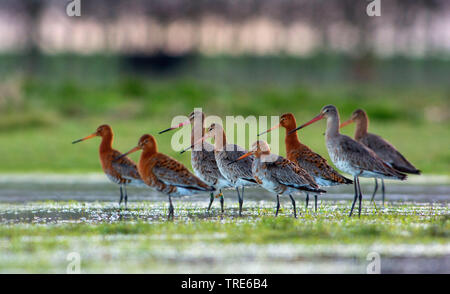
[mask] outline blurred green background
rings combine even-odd
[[[371,120],[370,131],[379,134],[394,144],[415,164],[426,173],[447,174],[450,161],[449,101],[450,84],[438,81],[450,76],[450,62],[439,60],[419,60],[403,59],[375,60],[374,69],[376,77],[370,81],[355,81],[351,76],[351,61],[342,57],[321,55],[306,59],[287,57],[192,57],[178,66],[176,72],[139,74],[128,72],[126,61],[116,56],[88,56],[62,55],[41,58],[39,67],[45,70],[40,74],[29,75],[14,70],[20,67],[22,58],[18,56],[1,56],[3,80],[0,84],[0,94],[3,98],[0,113],[0,151],[3,156],[0,167],[1,173],[42,172],[101,172],[97,152],[100,139],[95,139],[71,146],[71,141],[92,133],[99,124],[109,123],[115,131],[114,146],[123,152],[134,146],[142,133],[156,134],[160,150],[180,160],[189,166],[190,153],[180,155],[170,148],[171,134],[157,135],[158,131],[170,126],[174,116],[187,115],[196,107],[201,107],[207,115],[241,115],[245,116],[276,115],[293,111],[299,123],[309,120],[326,104],[336,104],[343,119],[347,119],[355,108],[361,107],[367,111]],[[300,135],[301,140],[318,153],[327,156],[323,134],[326,125],[322,123],[305,129]],[[283,130],[280,134],[280,152],[284,155]],[[354,126],[349,126],[343,132],[353,136]],[[260,132],[271,126],[260,126]]]
[[[450,65],[447,24],[443,21],[450,10],[449,1],[384,1],[381,17],[368,17],[365,1],[345,0],[324,4],[320,1],[300,0],[274,2],[245,0],[239,5],[230,0],[206,1],[121,1],[82,1],[81,17],[68,17],[64,1],[49,1],[6,0],[0,3],[0,131],[0,173],[56,172],[61,173],[101,172],[98,157],[99,138],[71,146],[72,141],[92,133],[99,124],[109,123],[115,131],[114,147],[123,152],[134,146],[143,132],[156,135],[160,151],[169,154],[189,166],[190,153],[180,155],[170,147],[171,134],[157,135],[158,131],[169,127],[174,116],[187,115],[196,107],[201,107],[207,115],[271,116],[293,111],[298,123],[305,122],[317,114],[323,105],[332,104],[337,106],[343,119],[347,119],[355,108],[365,108],[371,120],[370,131],[381,135],[392,143],[423,172],[429,174],[450,174]],[[323,138],[324,122],[301,130],[300,139],[317,152],[328,158]],[[283,130],[280,137],[280,153],[284,155]],[[353,136],[354,125],[342,131]]]

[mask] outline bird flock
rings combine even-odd
[[[255,141],[249,150],[228,142],[222,125],[214,123],[205,129],[205,114],[197,110],[190,113],[187,121],[159,132],[161,134],[191,124],[191,145],[180,153],[191,149],[191,163],[194,173],[175,159],[158,151],[156,138],[149,134],[144,134],[139,140],[137,145],[124,154],[112,148],[113,132],[109,125],[101,125],[90,135],[71,143],[76,143],[96,137],[102,137],[99,149],[101,166],[108,179],[119,185],[120,193],[119,207],[123,201],[126,208],[128,199],[127,186],[146,186],[168,195],[169,205],[168,219],[173,219],[174,215],[172,196],[186,196],[201,193],[209,193],[210,201],[207,209],[208,213],[215,198],[220,198],[221,212],[224,213],[224,202],[223,189],[236,189],[239,206],[239,215],[242,215],[245,187],[259,186],[275,194],[277,201],[275,216],[279,213],[281,195],[289,195],[293,208],[293,216],[297,217],[296,203],[293,195],[302,192],[306,194],[306,207],[308,207],[309,195],[313,194],[317,211],[317,197],[326,192],[325,187],[346,184],[354,184],[354,197],[349,214],[351,217],[357,200],[359,203],[357,215],[361,215],[362,194],[359,181],[359,177],[375,178],[375,185],[372,202],[378,188],[378,178],[382,184],[382,198],[384,206],[385,192],[384,179],[406,180],[406,173],[421,174],[394,146],[379,136],[368,132],[369,119],[365,111],[360,109],[355,110],[350,119],[341,124],[337,108],[331,104],[323,107],[318,115],[298,127],[293,113],[282,114],[278,124],[259,134],[258,137],[280,127],[285,129],[286,158],[272,153],[268,144],[263,140]],[[325,136],[326,146],[332,162],[341,171],[353,176],[353,180],[345,177],[328,164],[327,160],[300,142],[296,131],[325,118],[327,122]],[[351,123],[356,123],[355,138],[340,134],[339,129]],[[127,155],[137,151],[142,151],[138,164],[134,162]],[[205,141],[209,138],[213,138],[214,145]]]

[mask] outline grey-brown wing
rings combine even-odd
[[[209,183],[214,184],[216,183],[218,179],[225,179],[221,173],[217,165],[214,153],[214,151],[209,151],[204,150],[200,151],[192,151],[192,158],[191,163],[193,168],[201,177],[203,179]]]
[[[392,175],[392,171],[376,154],[376,153],[364,145],[356,141],[345,135],[341,135],[340,139],[340,143],[338,145],[339,153],[346,157],[345,159],[352,165],[360,169],[377,173]]]
[[[276,161],[266,163],[268,170],[274,179],[275,179],[280,183],[288,186],[299,187],[307,187],[313,189],[318,189],[318,187],[314,180],[307,172],[307,171],[300,167],[296,164],[283,157],[279,156]]]
[[[134,161],[129,158],[125,156],[126,157],[123,157],[118,160],[112,160],[112,168],[123,177],[128,179],[135,180],[141,180],[137,167]],[[121,155],[120,151],[114,150],[113,149],[112,155],[113,159],[114,159]]]
[[[227,144],[226,147],[227,152],[222,152],[223,158],[223,162],[239,176],[239,177],[251,180],[253,180],[252,170],[253,156],[250,156],[241,160],[234,162],[236,160],[240,157],[248,152],[248,151],[241,147],[237,145],[233,144]],[[234,163],[229,165],[232,161]]]
[[[367,135],[361,138],[360,142],[368,147],[376,153],[380,158],[393,167],[401,171],[415,173],[419,172],[394,146],[390,143],[381,137],[374,134],[368,133]]]
[[[184,165],[172,158],[166,155],[160,153],[154,157],[155,163],[153,166],[152,172],[159,180],[167,185],[170,185],[199,190],[210,191],[214,189],[205,183],[200,179],[189,171]]]
[[[327,160],[318,154],[314,152],[305,146],[304,148],[291,151],[288,158],[295,162],[301,167],[303,168],[312,176],[323,179],[332,183],[351,183],[351,181],[340,174],[332,167],[328,164]]]

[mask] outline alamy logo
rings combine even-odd
[[[371,17],[376,16],[381,16],[381,0],[371,0],[371,2],[367,5],[366,10],[367,15]]]
[[[381,272],[381,261],[380,254],[376,252],[371,252],[367,255],[366,260],[370,262],[369,263],[367,266],[366,271],[367,274],[380,274]]]
[[[183,126],[191,123],[189,117],[183,116],[177,116],[172,119],[171,126],[177,126],[177,131],[172,135],[171,146],[174,151],[182,151],[192,144],[191,140],[195,143],[192,150],[199,151],[205,148],[200,142],[213,137],[212,132],[208,132],[209,127],[213,124],[222,128],[226,135],[227,139],[227,143],[232,143],[245,148],[249,150],[253,143],[260,139],[267,140],[270,146],[272,153],[279,154],[279,129],[275,129],[271,132],[260,137],[257,135],[275,125],[279,124],[280,120],[280,116],[250,116],[244,117],[240,116],[226,116],[224,122],[221,117],[215,116],[206,116],[203,125],[205,129],[205,137],[202,136],[201,128],[195,128],[193,138],[191,138],[191,128],[179,128],[179,126]],[[192,123],[196,126],[202,124],[201,116],[195,116]],[[202,108],[195,108],[193,113],[202,113]],[[234,150],[227,150],[227,145],[223,146],[225,151],[236,151]],[[216,139],[220,140],[223,136],[217,136]]]
[[[80,274],[81,270],[80,271],[81,261],[81,257],[79,253],[77,252],[70,252],[67,256],[66,260],[70,262],[69,263],[67,266],[66,271],[67,274]]]
[[[70,17],[77,16],[81,16],[81,0],[73,0],[69,2],[66,7],[66,14]]]

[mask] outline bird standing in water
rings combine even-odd
[[[337,108],[331,104],[323,107],[319,114],[308,122],[289,132],[292,133],[322,119],[326,118],[327,122],[327,127],[325,135],[327,149],[332,162],[341,170],[354,176],[354,182],[355,194],[349,216],[351,216],[357,199],[359,199],[359,217],[361,213],[362,194],[359,182],[359,177],[378,178],[386,178],[404,180],[407,176],[389,166],[369,148],[347,136],[339,133],[340,120]]]
[[[128,157],[124,157],[117,161],[113,160],[122,153],[112,148],[113,137],[114,135],[112,129],[109,125],[105,124],[98,127],[96,131],[90,135],[72,142],[73,144],[93,138],[97,137],[101,137],[102,139],[99,149],[99,155],[102,168],[109,180],[119,185],[120,189],[120,194],[119,207],[124,199],[125,207],[127,206],[127,201],[128,197],[126,187],[127,185],[136,186],[145,186],[138,172],[136,164]]]
[[[214,153],[217,165],[221,173],[236,189],[238,195],[239,207],[239,215],[242,216],[242,210],[244,198],[244,186],[253,186],[257,185],[252,175],[252,165],[253,157],[248,157],[236,164],[230,165],[228,164],[234,161],[241,156],[248,152],[247,150],[235,144],[228,144],[227,142],[225,133],[223,127],[219,124],[213,123],[208,129],[206,134],[195,143],[201,142],[208,138],[213,137],[214,139]],[[182,153],[194,147],[196,144],[193,144],[181,152]],[[239,187],[242,187],[242,193],[239,192]]]
[[[296,212],[296,205],[292,194],[301,191],[307,191],[317,193],[327,192],[320,189],[308,172],[293,162],[278,155],[270,153],[270,147],[265,141],[259,140],[252,145],[251,151],[241,156],[229,164],[233,164],[251,155],[255,157],[252,163],[252,174],[257,183],[267,190],[276,194],[277,196],[277,203],[275,216],[277,216],[279,211],[280,205],[279,196],[284,194],[289,196],[292,202],[294,217],[297,217]]]
[[[232,183],[227,180],[221,173],[217,165],[214,153],[214,145],[204,141],[196,143],[196,141],[205,135],[205,130],[204,126],[205,116],[203,112],[195,110],[188,116],[188,120],[176,126],[167,129],[160,132],[160,134],[172,130],[179,128],[187,124],[192,124],[191,133],[191,144],[194,145],[191,154],[191,165],[196,175],[206,183],[215,187],[219,192],[221,208],[221,212],[224,213],[224,198],[221,189],[233,187]],[[209,211],[214,200],[214,193],[210,193],[210,202],[207,210]]]
[[[296,128],[296,121],[294,116],[291,112],[281,115],[279,123],[268,130],[258,135],[259,136],[280,127],[284,127],[286,130],[285,142],[287,159],[297,164],[313,177],[318,186],[324,187],[345,184],[352,184],[353,181],[341,175],[328,164],[326,159],[314,152],[307,146],[300,142],[296,131],[292,131]],[[308,191],[305,191],[307,196],[306,201],[306,207],[308,207],[309,195]],[[314,195],[315,199],[315,210],[317,210],[317,195]]]
[[[357,109],[352,114],[351,118],[340,125],[340,128],[344,127],[349,124],[354,122],[356,125],[354,139],[372,150],[386,163],[400,172],[412,174],[420,174],[420,170],[414,167],[393,145],[378,135],[374,134],[368,132],[369,119],[366,112],[361,109]],[[382,187],[382,202],[384,207],[385,197],[385,188],[384,179],[381,179]],[[371,200],[373,201],[378,189],[378,182],[376,177],[375,180],[375,188]]]
[[[155,138],[149,134],[145,134],[140,139],[137,146],[124,154],[117,157],[118,161],[130,154],[139,150],[143,150],[138,163],[138,170],[143,181],[149,186],[167,195],[169,199],[169,212],[168,219],[173,218],[174,214],[174,210],[171,197],[174,196],[186,196],[204,192],[215,191],[214,187],[207,184],[193,174],[182,164],[176,160],[162,153],[158,153],[157,144]]]

